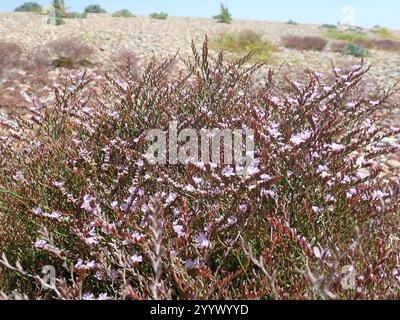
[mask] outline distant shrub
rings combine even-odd
[[[400,51],[400,41],[398,41],[387,39],[382,39],[378,40],[372,40],[372,44],[373,48],[380,50],[391,51]]]
[[[53,4],[52,4],[56,12],[56,16],[59,18],[63,18],[67,16],[66,8],[65,7],[64,0],[53,0]]]
[[[0,40],[0,75],[5,69],[10,68],[14,68],[18,66],[21,58],[22,52],[22,51],[21,47],[17,44]]]
[[[289,25],[298,25],[298,23],[291,19],[286,23]]]
[[[397,38],[395,34],[387,28],[380,27],[378,28],[372,29],[371,32],[378,35],[383,38],[389,39],[393,39]]]
[[[41,12],[42,10],[42,6],[39,4],[35,2],[25,2],[25,3],[21,5],[14,10],[17,12]]]
[[[94,48],[93,48],[77,38],[62,38],[52,42],[48,45],[50,54],[55,57],[51,64],[55,67],[67,68],[71,69],[73,68],[77,68],[81,66],[90,66],[91,64],[90,59],[94,53]]]
[[[66,18],[75,19],[86,19],[87,17],[87,13],[85,12],[81,13],[77,12],[69,12],[66,17]]]
[[[369,53],[368,52],[365,48],[357,44],[351,43],[344,48],[343,53],[347,55],[350,55],[356,57],[364,57],[368,56]]]
[[[121,10],[116,12],[111,16],[116,17],[125,17],[123,18],[135,17],[135,15],[134,15],[127,9],[123,9]]]
[[[351,32],[355,32],[364,33],[364,31],[365,31],[363,27],[357,26],[350,26],[346,28],[345,31]]]
[[[282,42],[285,47],[287,48],[301,50],[322,51],[326,46],[328,42],[328,41],[323,38],[314,36],[303,36],[305,37],[297,36],[287,36],[282,38]]]
[[[348,42],[342,41],[334,41],[330,43],[330,50],[334,52],[343,52],[344,49],[348,46]]]
[[[320,27],[327,29],[337,29],[337,25],[329,24],[324,24]]]
[[[52,54],[48,46],[44,45],[40,45],[30,48],[29,55],[24,55],[22,61],[24,70],[36,75],[44,72],[46,73],[48,72],[44,70],[48,70],[52,68]]]
[[[387,39],[370,39],[368,40],[360,40],[353,42],[356,44],[363,47],[368,49],[372,49],[390,51],[399,51],[400,49],[400,42],[395,40]]]
[[[158,13],[153,13],[149,15],[151,18],[161,20],[166,20],[168,18],[168,14],[164,12],[160,12]]]
[[[331,39],[339,40],[343,41],[352,42],[359,40],[368,40],[368,38],[366,34],[358,30],[346,30],[344,31],[333,29],[329,30],[328,30],[323,34],[327,37]]]
[[[228,8],[223,4],[221,4],[220,9],[220,13],[217,15],[212,17],[217,20],[219,21],[217,22],[223,23],[227,23],[227,24],[231,23],[232,19],[232,17],[230,13]]]
[[[53,18],[52,16],[47,20],[47,24],[57,25],[61,25],[65,23],[63,19],[63,18],[67,17],[67,15],[65,5],[63,0],[53,0],[52,5],[55,11],[55,15]]]
[[[131,77],[140,78],[140,71],[141,69],[139,65],[139,60],[136,54],[132,50],[128,49],[122,49],[115,53],[110,57],[114,72],[114,73],[118,73],[120,77],[125,77],[129,76]]]
[[[238,33],[226,33],[222,34],[214,40],[211,44],[213,48],[220,50],[224,50],[230,52],[242,54],[253,53],[253,58],[260,61],[269,61],[271,58],[271,53],[278,50],[271,42],[263,40],[261,35],[253,31],[249,30],[245,30]]]
[[[92,4],[88,6],[87,6],[84,11],[87,13],[105,13],[108,12],[99,5],[97,4]]]

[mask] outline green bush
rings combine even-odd
[[[298,23],[291,19],[287,22],[287,24],[292,25],[298,25]]]
[[[84,11],[87,13],[105,13],[108,12],[99,5],[97,4],[92,4],[92,5],[87,6]]]
[[[347,45],[343,51],[343,53],[347,55],[351,55],[355,57],[364,57],[368,56],[369,52],[363,47],[359,45],[351,43]]]
[[[62,0],[54,0],[52,3],[52,5],[55,11],[55,17],[51,17],[47,20],[47,24],[60,25],[64,24],[65,23],[63,19],[63,18],[67,17],[64,1]]]
[[[54,0],[52,6],[53,4],[54,10],[55,8],[57,18],[63,18],[67,16],[66,11],[65,5],[63,0]]]
[[[161,20],[166,20],[168,18],[168,14],[164,12],[159,12],[161,13],[153,13],[149,15],[151,18]]]
[[[68,12],[67,18],[74,19],[83,19],[87,18],[87,13],[85,12],[81,13],[77,12],[70,12],[69,14]]]
[[[329,24],[324,24],[320,27],[327,29],[337,29],[337,25]]]
[[[123,9],[121,10],[116,12],[111,16],[116,17],[123,17],[127,18],[131,17],[135,17],[135,15],[134,15],[127,9]]]
[[[366,34],[358,30],[350,30],[342,31],[334,29],[333,29],[326,31],[324,35],[329,38],[332,39],[350,42],[354,42],[360,40],[368,40],[368,38]]]
[[[42,6],[35,2],[25,2],[25,3],[15,9],[16,12],[41,12],[42,10]]]
[[[393,39],[397,38],[395,34],[387,28],[380,27],[378,28],[374,28],[372,31],[373,33],[378,35],[383,38],[392,39]]]
[[[210,44],[214,49],[226,51],[239,54],[248,54],[249,52],[253,52],[253,59],[259,61],[270,61],[272,52],[279,50],[270,42],[262,40],[262,36],[254,31],[249,30],[245,30],[238,33],[226,33],[222,34]]]
[[[227,7],[222,4],[221,5],[220,10],[220,14],[213,17],[213,18],[218,20],[221,23],[231,23],[232,19],[232,17]]]

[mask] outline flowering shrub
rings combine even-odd
[[[395,40],[387,39],[373,39],[369,40],[359,40],[354,43],[365,48],[389,51],[400,51],[400,42]]]
[[[329,46],[330,50],[334,52],[343,52],[346,48],[348,46],[348,42],[342,41],[333,41],[335,42],[331,42]]]
[[[323,51],[326,46],[328,42],[328,41],[323,38],[319,37],[311,36],[306,36],[302,37],[298,36],[287,36],[282,39],[282,41],[283,45],[287,48],[300,50],[304,50]]]
[[[173,74],[167,73],[173,58],[160,64],[152,62],[143,70],[133,69],[136,64],[131,63],[102,79],[92,79],[83,73],[70,77],[70,81],[54,86],[54,103],[34,103],[29,117],[4,118],[1,123],[10,133],[0,139],[0,252],[4,253],[1,259],[0,284],[5,299],[15,289],[31,298],[89,299],[265,299],[399,298],[398,241],[394,236],[398,232],[399,184],[388,177],[382,176],[377,158],[398,148],[398,144],[383,146],[379,142],[400,133],[400,129],[379,127],[379,121],[394,90],[363,96],[358,95],[358,84],[368,68],[357,64],[347,75],[334,68],[334,81],[327,83],[321,75],[310,72],[308,80],[281,86],[271,70],[263,87],[254,87],[252,77],[262,65],[246,66],[248,56],[233,63],[225,63],[222,53],[212,62],[205,42],[201,53],[193,46],[193,59],[186,61],[187,69]],[[170,121],[177,121],[180,130],[209,128],[254,130],[255,160],[245,176],[236,175],[234,167],[195,162],[184,165],[151,165],[143,156],[147,148],[145,136],[148,129],[167,129]],[[55,267],[55,281],[47,281],[41,272],[46,265]]]
[[[0,76],[3,71],[4,71],[9,68],[14,68],[18,66],[20,62],[22,53],[22,50],[19,45],[14,43],[2,41],[0,41]]]
[[[80,66],[87,66],[91,65],[90,60],[94,53],[94,48],[80,40],[76,38],[62,38],[48,44],[50,55],[54,56],[54,59],[52,63],[54,67],[72,68],[76,68]]]

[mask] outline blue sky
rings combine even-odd
[[[326,23],[335,24],[343,19],[343,7],[349,5],[355,8],[356,25],[371,27],[377,25],[400,29],[400,1],[396,0],[331,0],[327,1],[317,0],[224,0],[235,19],[250,19],[280,21],[286,21],[292,19],[298,22],[308,23]],[[124,8],[129,8],[134,14],[145,15],[157,11],[163,11],[175,16],[201,16],[208,17],[217,14],[221,0],[64,0],[72,11],[82,11],[88,4],[98,3],[111,12]],[[25,0],[0,0],[0,11],[11,11]],[[51,0],[35,0],[40,4],[45,5],[49,4]]]

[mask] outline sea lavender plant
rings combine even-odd
[[[381,146],[384,139],[398,135],[400,130],[379,125],[396,89],[360,95],[358,85],[369,69],[360,63],[344,74],[334,66],[332,81],[319,74],[309,73],[307,81],[291,81],[284,86],[270,70],[263,87],[254,87],[253,75],[263,64],[247,65],[250,55],[233,62],[225,62],[222,52],[214,61],[209,58],[207,40],[200,53],[193,43],[193,58],[185,61],[187,68],[170,75],[173,58],[160,63],[153,61],[139,74],[132,62],[123,70],[107,73],[104,78],[92,78],[85,73],[75,73],[69,80],[54,86],[55,103],[34,102],[29,116],[1,119],[1,125],[9,132],[0,139],[0,252],[5,252],[0,261],[0,286],[4,298],[12,298],[13,289],[29,298],[88,299],[363,299],[399,298],[398,239],[399,186],[396,180],[384,175],[379,165],[379,156],[398,150],[398,143]],[[143,156],[147,148],[145,132],[153,128],[167,129],[171,121],[177,121],[179,130],[208,128],[254,130],[255,160],[246,176],[236,174],[235,168],[199,162],[177,165],[150,164]],[[56,278],[49,284],[41,275],[44,265],[56,268]],[[343,269],[354,273],[354,287],[344,285],[347,274]]]

